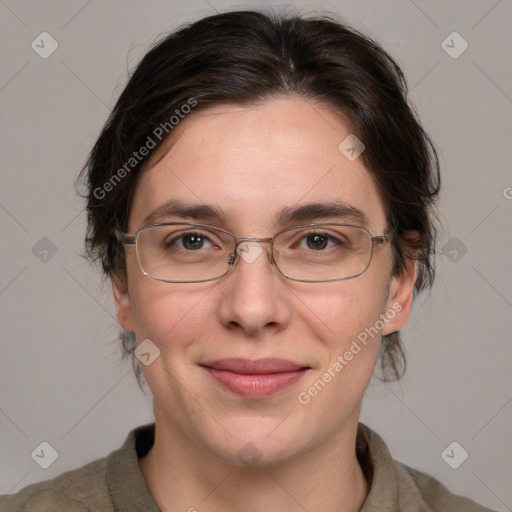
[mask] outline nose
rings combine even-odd
[[[286,327],[290,321],[291,315],[287,294],[288,288],[284,283],[284,279],[272,261],[270,245],[249,239],[243,239],[237,248],[234,265],[221,283],[222,293],[218,311],[222,323],[226,328],[240,330],[252,336],[260,334],[269,329],[277,331]]]

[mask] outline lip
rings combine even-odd
[[[282,359],[273,359],[269,358],[253,360],[238,358],[232,358],[206,362],[201,364],[210,374],[214,379],[224,387],[237,394],[247,398],[262,398],[270,396],[290,386],[299,380],[309,368],[295,362]]]

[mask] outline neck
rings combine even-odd
[[[356,512],[360,510],[369,490],[369,485],[357,460],[355,449],[355,442],[357,431],[357,421],[335,438],[331,438],[321,446],[287,461],[259,467],[241,467],[232,465],[179,435],[173,428],[155,414],[155,441],[151,451],[138,462],[149,489],[159,508],[164,512],[175,510],[216,512],[234,510],[243,510],[247,512],[262,512],[272,509],[288,512]]]

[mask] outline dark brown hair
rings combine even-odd
[[[161,40],[146,54],[129,79],[96,143],[80,176],[86,183],[88,226],[86,238],[86,256],[92,261],[101,261],[105,277],[117,278],[126,285],[125,249],[116,240],[115,229],[126,230],[132,200],[139,175],[150,156],[172,133],[173,128],[185,114],[221,102],[249,105],[283,94],[296,94],[324,105],[350,121],[352,131],[366,146],[360,157],[376,183],[386,208],[388,228],[395,228],[392,240],[394,276],[402,272],[407,259],[416,259],[419,265],[414,295],[433,284],[436,233],[434,208],[440,185],[439,162],[434,148],[407,99],[406,81],[399,66],[375,41],[329,17],[306,18],[297,15],[239,11],[213,15],[182,27]],[[381,352],[382,379],[387,380],[399,379],[405,370],[405,358],[399,332],[383,337]],[[123,333],[121,337],[127,355],[136,347],[133,333]],[[141,370],[137,360],[132,358],[140,385]]]

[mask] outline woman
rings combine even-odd
[[[407,102],[405,81],[396,63],[373,41],[334,20],[268,15],[257,12],[233,12],[208,17],[172,33],[148,52],[130,79],[92,151],[83,173],[87,182],[88,256],[101,262],[105,275],[111,280],[118,321],[123,328],[123,347],[132,355],[138,377],[144,377],[154,396],[155,423],[132,430],[122,448],[84,467],[0,498],[1,510],[202,511],[232,510],[383,511],[482,511],[489,510],[450,492],[434,478],[394,461],[379,435],[358,421],[363,397],[379,358],[386,379],[399,378],[405,369],[399,331],[408,320],[415,294],[431,286],[434,279],[435,203],[439,190],[439,168],[435,150]]]

